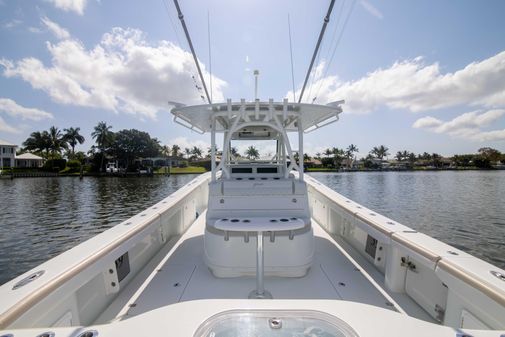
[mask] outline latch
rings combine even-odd
[[[416,273],[418,272],[416,268],[416,266],[413,262],[409,260],[409,257],[401,257],[401,265],[402,267],[406,267],[409,270]]]

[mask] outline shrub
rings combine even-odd
[[[58,172],[66,167],[66,160],[64,159],[51,159],[46,161],[43,167],[43,169],[47,171]]]
[[[69,173],[80,172],[81,164],[79,160],[69,160],[66,165],[67,169],[65,170]]]

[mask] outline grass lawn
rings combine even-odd
[[[189,166],[187,167],[183,167],[181,168],[177,167],[173,167],[170,169],[170,173],[173,174],[196,174],[205,173],[206,171],[204,167],[201,167]],[[165,168],[160,168],[154,173],[159,174],[165,174]]]
[[[318,168],[306,168],[306,171],[309,172],[323,172],[328,171],[332,172],[337,171],[337,170],[333,168],[328,168],[320,167]]]

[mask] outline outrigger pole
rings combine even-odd
[[[178,17],[180,20],[182,25],[191,51],[203,86],[209,104],[212,104],[212,102],[208,92],[204,78],[194,49],[193,46],[188,30],[184,20],[184,17],[180,8],[179,4],[177,0],[173,0],[176,7],[178,13]]]
[[[306,86],[316,57],[323,37],[326,29],[326,27],[330,19],[330,17],[335,1],[336,0],[331,0],[331,2],[326,15],[324,19],[324,22],[317,42],[312,58],[310,65],[307,72],[298,102],[299,103],[301,103],[304,92]]]

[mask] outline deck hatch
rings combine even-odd
[[[246,311],[238,310],[232,310],[217,314],[206,321],[199,327],[193,337],[202,337],[213,336],[217,337],[240,336],[321,336],[344,337],[357,337],[358,335],[346,322],[332,315],[318,311],[306,310],[301,311],[295,310],[285,310],[281,311],[271,310],[250,310]]]
[[[126,252],[126,253],[122,255],[117,259],[115,261],[116,270],[118,279],[119,283],[120,282],[128,275],[130,271],[130,267],[129,260],[128,252]]]

